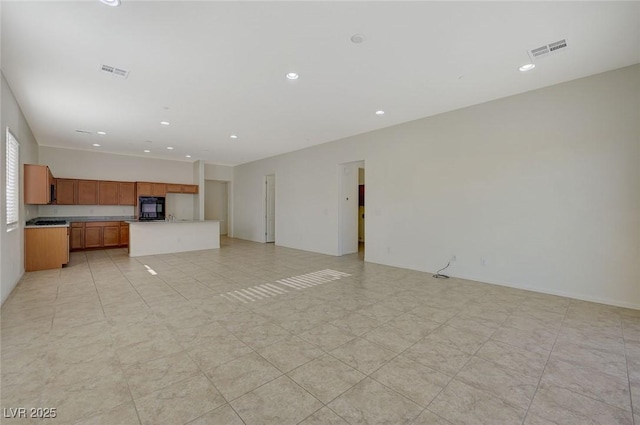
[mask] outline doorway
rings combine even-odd
[[[364,177],[365,161],[358,161],[338,165],[340,175],[339,180],[340,184],[339,191],[340,195],[339,206],[339,255],[353,254],[359,252],[359,198],[360,168]],[[362,222],[362,238],[364,242],[364,222]]]
[[[220,235],[228,235],[229,225],[229,182],[225,181],[209,180],[205,180],[205,192],[204,196],[205,208],[204,207],[205,220],[218,220],[220,223]]]
[[[275,180],[275,174],[265,175],[265,242],[270,243],[275,243],[275,193],[276,189]]]

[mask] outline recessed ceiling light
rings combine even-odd
[[[142,152],[146,153],[150,153],[150,150],[146,149]]]
[[[355,44],[360,44],[364,42],[365,40],[365,36],[361,34],[355,34],[351,36],[350,40]]]
[[[297,80],[299,78],[299,74],[292,72],[290,72],[286,74],[286,78],[290,80]]]
[[[98,0],[102,3],[108,6],[115,7],[120,6],[120,0]]]
[[[377,115],[384,115],[385,113],[386,112],[382,110],[378,110],[374,113]]]
[[[165,149],[171,150],[175,149],[174,148],[170,146]]]
[[[528,63],[530,64],[526,64],[519,67],[519,71],[524,72],[529,71],[535,68],[536,65],[532,63]]]
[[[100,135],[106,135],[106,132],[102,131],[98,131],[97,134]]]
[[[97,143],[93,143],[95,144],[92,144],[92,146],[96,147],[100,147],[101,145]]]
[[[232,139],[236,139],[239,137],[235,134],[231,134],[230,137]]]
[[[186,158],[191,158],[191,155],[185,155]]]
[[[166,121],[161,121],[160,124],[165,126],[169,126],[170,124],[170,122]]]

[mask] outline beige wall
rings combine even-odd
[[[38,163],[38,145],[4,76],[1,74],[1,86],[0,90],[1,104],[1,119],[0,138],[2,142],[0,153],[1,170],[0,175],[0,286],[1,302],[5,301],[24,273],[24,222],[37,216],[39,209],[35,206],[25,206],[23,202],[23,163]],[[6,196],[6,177],[5,173],[6,139],[6,131],[8,127],[19,142],[20,174],[20,204],[19,227],[7,233],[5,204]]]
[[[338,200],[339,194],[338,164],[361,160],[366,162],[366,261],[431,272],[443,267],[454,254],[458,260],[446,271],[454,276],[631,307],[640,307],[640,64],[361,135],[234,167],[234,236],[259,242],[263,234],[263,175],[277,173],[276,241],[278,245],[337,255],[339,240]]]

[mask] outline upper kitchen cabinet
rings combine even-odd
[[[137,182],[136,185],[136,192],[137,196],[151,196],[152,194],[152,184],[147,182]]]
[[[25,204],[49,204],[54,201],[55,183],[53,176],[48,166],[44,165],[24,164],[24,200]]]
[[[119,205],[119,183],[112,181],[99,181],[99,205]]]
[[[56,203],[59,205],[76,205],[78,202],[78,180],[74,179],[56,179]]]
[[[151,191],[151,195],[154,196],[162,197],[166,196],[167,190],[167,184],[163,183],[152,183]]]
[[[131,182],[119,182],[118,187],[119,201],[119,205],[136,205],[136,188],[135,183]]]
[[[198,186],[196,185],[182,184],[167,184],[166,191],[168,193],[176,193],[193,194],[197,194],[198,192]]]
[[[98,181],[88,180],[78,180],[78,205],[99,205],[98,188]]]

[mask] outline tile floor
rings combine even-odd
[[[634,424],[640,425],[640,312],[456,279],[437,280],[425,273],[365,263],[356,255],[341,258],[224,238],[220,250],[130,259],[122,249],[72,254],[72,263],[62,270],[28,273],[2,308],[1,339],[1,402],[4,416],[11,416],[8,408],[29,407],[56,408],[57,419],[42,420],[2,418],[2,424],[44,423],[86,425],[243,424]],[[350,274],[336,280],[295,290],[276,281],[327,269]],[[269,283],[280,289],[247,299],[219,295]]]

